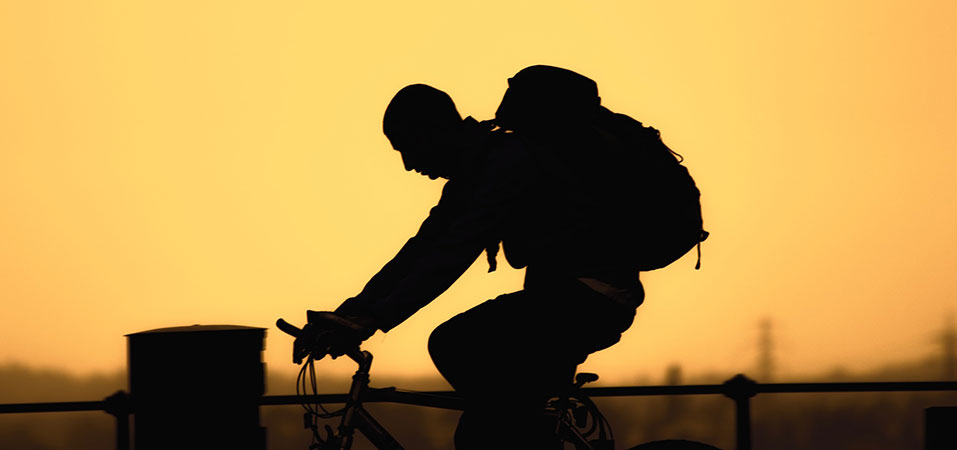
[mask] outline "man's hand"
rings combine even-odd
[[[322,359],[327,354],[334,358],[358,350],[359,344],[373,335],[376,329],[373,318],[357,316],[326,311],[307,311],[308,324],[303,328],[303,333],[294,345],[298,351],[311,355],[316,360]]]

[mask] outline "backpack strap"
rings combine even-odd
[[[695,270],[699,270],[701,265],[701,243],[707,239],[710,233],[702,229],[699,242],[696,244],[697,250],[697,261],[695,266]]]

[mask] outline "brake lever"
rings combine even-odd
[[[316,342],[320,336],[313,331],[308,323],[301,329],[291,324],[281,318],[276,321],[276,327],[287,334],[296,338],[293,344],[293,362],[298,365],[302,364],[304,358],[311,356],[316,360],[320,359],[325,355],[320,352],[315,352],[314,349]]]
[[[327,355],[335,358],[345,355],[359,363],[364,359],[358,345],[351,348],[343,346],[343,339],[352,339],[342,335],[343,332],[357,334],[362,330],[358,325],[331,312],[307,311],[309,322],[301,329],[280,318],[275,325],[282,331],[296,338],[293,345],[293,362],[301,365],[304,358],[309,357],[316,361],[323,359]]]

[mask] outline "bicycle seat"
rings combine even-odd
[[[593,382],[598,380],[599,376],[594,373],[586,373],[585,372],[576,374],[575,379],[575,386],[580,387],[587,383]]]
[[[574,382],[567,384],[551,393],[552,398],[560,398],[577,397],[581,394],[578,390],[584,385],[591,382],[597,381],[600,377],[594,373],[581,372],[583,373],[577,373],[574,378]]]

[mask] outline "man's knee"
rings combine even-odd
[[[463,343],[459,332],[454,325],[447,321],[435,328],[431,334],[428,341],[428,350],[431,357],[436,366],[441,370],[451,362],[456,359],[456,355],[461,353]]]
[[[475,388],[475,356],[467,347],[471,340],[451,321],[438,326],[429,337],[428,348],[432,361],[440,373],[456,391],[471,390]]]

